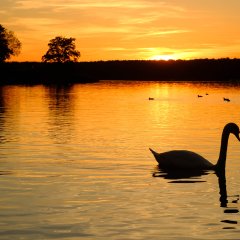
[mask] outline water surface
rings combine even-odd
[[[238,239],[240,235],[239,195],[240,191],[240,145],[234,137],[230,136],[226,174],[228,201],[224,206],[220,200],[218,177],[213,173],[188,178],[172,179],[160,172],[154,159],[148,149],[150,147],[160,152],[175,149],[186,149],[198,152],[213,163],[217,161],[222,130],[226,123],[233,122],[240,124],[240,87],[236,85],[212,83],[173,83],[153,82],[103,81],[95,84],[73,85],[68,87],[42,86],[3,86],[0,90],[0,228],[0,239],[161,239]],[[229,98],[231,102],[224,102],[223,97]],[[155,99],[149,102],[149,96]],[[204,97],[198,98],[198,94]]]

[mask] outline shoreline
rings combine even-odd
[[[167,61],[161,60],[134,60],[112,61],[83,62],[71,63],[52,63],[30,62],[12,62],[0,63],[0,85],[20,84],[30,84],[28,85],[42,84],[46,85],[53,84],[93,83],[103,80],[113,80],[162,81],[189,81],[196,82],[200,81],[215,82],[231,82],[235,83],[240,81],[240,59],[230,59],[207,59],[185,60],[171,60]]]

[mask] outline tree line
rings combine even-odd
[[[60,63],[73,62],[77,62],[79,57],[80,57],[80,53],[76,48],[75,42],[76,38],[68,38],[60,36],[58,36],[48,42],[48,47],[49,47],[46,53],[42,57],[42,61],[44,62],[48,62],[52,63],[55,62]],[[18,38],[15,35],[13,31],[8,30],[0,24],[0,62],[4,62],[9,59],[12,57],[10,56],[16,56],[20,54],[21,47],[22,45]]]
[[[99,80],[113,80],[162,81],[200,81],[223,82],[228,82],[235,83],[240,82],[240,59],[233,59],[226,58],[222,59],[206,59],[184,60],[172,60],[168,61],[160,60],[156,61],[152,60],[136,60],[114,61],[79,62],[71,62],[63,64],[58,63],[30,62],[7,62],[0,65],[0,77],[1,79],[0,84],[14,84],[18,83],[25,84],[53,84],[58,83],[63,84],[87,82],[95,82]]]

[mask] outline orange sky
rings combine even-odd
[[[95,0],[0,0],[0,23],[6,28],[13,31],[22,43],[22,50],[20,56],[10,59],[16,61],[40,61],[47,50],[49,40],[57,36],[76,37],[77,48],[81,53],[80,61],[144,59],[175,59],[210,58],[235,57],[240,58],[240,0],[230,0],[226,1],[214,0],[126,0],[119,1],[111,0],[101,1]]]

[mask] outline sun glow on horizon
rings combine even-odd
[[[172,55],[156,55],[151,57],[150,56],[149,60],[157,60],[155,61],[160,60],[168,61],[171,60],[177,60],[177,58]]]
[[[180,59],[185,60],[189,60],[193,58],[194,58],[194,54],[192,54],[185,52],[178,52],[178,50],[175,50],[177,51],[172,53],[166,54],[154,54],[147,59],[150,60],[165,60],[163,61],[178,60]]]

